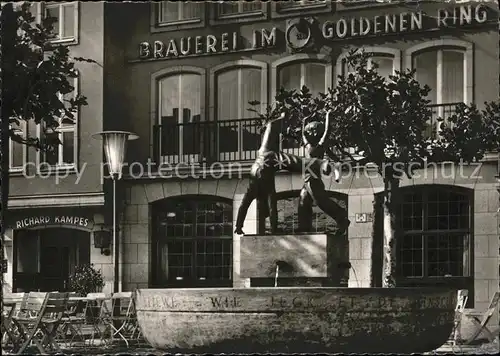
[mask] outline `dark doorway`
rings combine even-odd
[[[47,229],[19,231],[14,240],[15,261],[14,272],[14,290],[19,291],[66,291],[68,287],[69,276],[73,273],[76,265],[90,263],[90,233],[78,230],[59,228],[51,228]]]

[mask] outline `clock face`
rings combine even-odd
[[[287,42],[289,46],[295,49],[300,49],[306,46],[309,42],[311,33],[309,27],[302,28],[298,28],[297,24],[292,24],[288,29],[286,35]]]

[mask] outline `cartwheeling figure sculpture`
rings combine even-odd
[[[304,185],[300,193],[298,213],[298,227],[300,232],[308,232],[312,231],[312,203],[315,202],[318,207],[337,222],[338,232],[342,233],[346,230],[350,223],[348,219],[347,211],[334,201],[328,198],[322,178],[322,173],[330,174],[332,170],[330,166],[326,171],[321,172],[313,167],[306,167],[303,173]],[[323,159],[326,155],[330,157],[334,156],[330,149],[324,145],[329,135],[330,115],[331,111],[327,111],[325,123],[318,121],[313,121],[306,123],[313,115],[311,115],[303,120],[302,134],[302,138],[305,150],[305,155],[307,160],[314,159]],[[337,168],[333,168],[334,178],[337,183],[340,179],[340,173]]]
[[[330,161],[321,156],[314,151],[314,155],[308,154],[308,157],[300,157],[279,151],[281,121],[285,116],[284,112],[278,119],[269,121],[266,125],[258,155],[250,171],[250,183],[238,210],[235,229],[235,234],[244,234],[243,227],[247,212],[253,200],[257,200],[259,215],[259,222],[268,217],[270,218],[271,233],[276,233],[278,229],[277,216],[277,206],[275,184],[275,173],[280,170],[303,174],[305,179],[304,190],[307,194],[303,193],[305,201],[301,203],[304,208],[301,212],[301,225],[305,227],[312,225],[312,201],[316,202],[319,207],[338,222],[340,229],[345,229],[349,223],[346,211],[326,197],[324,184],[321,179],[322,174],[331,175],[331,168]],[[312,231],[304,227],[304,231]],[[311,207],[307,208],[308,203]]]
[[[253,200],[257,199],[259,218],[270,218],[271,232],[277,232],[277,207],[275,185],[275,173],[278,169],[278,161],[280,140],[281,120],[286,116],[283,112],[278,119],[270,120],[266,125],[258,155],[251,168],[249,186],[243,198],[237,214],[235,234],[243,234],[242,230],[248,209]]]

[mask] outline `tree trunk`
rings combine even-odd
[[[398,197],[399,179],[394,176],[394,172],[392,169],[388,168],[385,173],[384,180],[384,189],[383,216],[384,242],[383,274],[382,287],[396,287],[396,239],[397,223],[396,218]]]

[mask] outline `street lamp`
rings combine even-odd
[[[116,217],[116,181],[122,178],[122,171],[126,150],[126,141],[138,139],[137,135],[133,133],[124,131],[104,131],[93,134],[92,137],[96,139],[102,139],[109,172],[113,182],[113,230],[113,260],[114,282],[114,292],[119,292],[119,266],[118,247]]]

